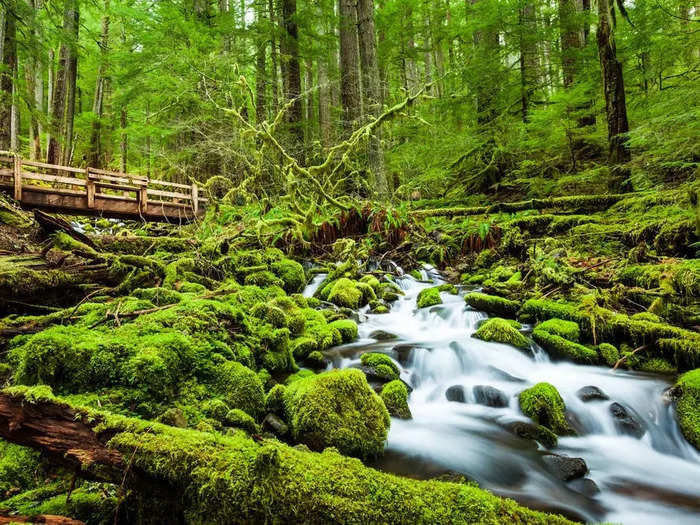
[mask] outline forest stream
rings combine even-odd
[[[404,274],[396,280],[405,293],[387,314],[371,314],[366,307],[360,310],[359,336],[356,341],[330,350],[334,368],[360,367],[359,355],[368,351],[388,353],[400,366],[402,378],[412,389],[409,399],[412,420],[393,419],[384,456],[374,465],[379,469],[418,479],[459,474],[500,495],[510,497],[531,507],[557,512],[586,522],[659,523],[696,524],[700,518],[700,454],[683,437],[675,420],[674,408],[665,395],[671,384],[662,377],[646,373],[552,361],[534,341],[528,353],[507,345],[483,341],[470,337],[487,315],[466,306],[462,296],[442,293],[443,304],[423,309],[416,308],[416,297],[421,290],[444,282],[434,269],[422,270],[423,281]],[[518,393],[541,380],[553,383],[565,401],[568,419],[579,435],[560,438],[557,446],[549,451],[509,432],[515,422],[529,422],[518,407]],[[585,476],[565,482],[551,464],[551,453],[583,459],[589,469]],[[312,295],[325,275],[318,275],[305,290],[305,295]],[[591,385],[598,389],[588,389],[588,398],[580,390]]]

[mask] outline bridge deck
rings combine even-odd
[[[0,190],[6,191],[18,201],[23,208],[31,209],[36,208],[46,211],[77,215],[99,216],[112,218],[167,222],[189,222],[202,213],[207,200],[199,197],[197,184],[189,185],[174,183],[133,175],[91,168],[76,168],[25,160],[8,152],[0,152]]]

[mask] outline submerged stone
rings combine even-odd
[[[475,397],[475,403],[491,407],[499,408],[508,406],[508,398],[502,391],[492,386],[486,385],[477,385],[473,387],[473,393]]]
[[[618,431],[618,432],[640,438],[644,435],[645,430],[641,422],[625,407],[619,403],[614,402],[610,405],[609,410],[614,419],[615,425]]]
[[[610,398],[601,389],[595,386],[590,385],[580,388],[576,393],[577,397],[585,402],[596,400],[607,400]]]
[[[554,454],[547,454],[541,457],[546,469],[563,481],[570,481],[585,476],[588,471],[588,468],[583,458],[573,458],[566,456]]]
[[[445,393],[445,396],[448,401],[458,402],[461,403],[465,403],[466,399],[464,389],[462,385],[453,385],[448,388]]]
[[[514,421],[506,424],[505,427],[508,431],[521,438],[536,441],[543,445],[546,448],[555,448],[558,442],[558,436],[544,426],[534,424],[534,423],[522,421]]]

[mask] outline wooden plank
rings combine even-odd
[[[94,181],[88,179],[86,188],[87,194],[87,206],[91,209],[95,207],[95,193],[96,189]]]
[[[192,183],[192,205],[193,211],[195,215],[198,213],[198,187],[196,183]]]
[[[21,202],[22,196],[22,168],[21,170],[22,162],[20,155],[15,155],[14,160],[14,199]]]
[[[147,181],[139,179],[131,179],[123,177],[118,177],[107,175],[97,174],[92,172],[92,168],[91,167],[88,173],[88,178],[97,181],[106,181],[116,183],[128,184],[136,186],[143,186],[147,185]]]
[[[38,173],[23,171],[22,175],[23,179],[27,179],[44,181],[49,182],[54,182],[78,186],[86,186],[86,181],[82,179],[52,175]]]
[[[148,177],[132,174],[111,171],[89,167],[88,170],[90,173],[102,175],[107,176],[111,176],[128,179],[136,181],[137,180],[148,183]]]
[[[30,166],[42,168],[53,169],[61,171],[77,173],[85,174],[88,170],[81,168],[76,168],[67,166],[63,166],[50,164],[34,161],[22,160],[22,165],[26,166]]]
[[[111,189],[120,191],[131,192],[138,192],[141,188],[137,186],[128,185],[124,184],[118,184],[107,182],[103,182],[90,178],[89,180],[94,183],[98,188]]]
[[[164,181],[156,179],[150,179],[149,183],[152,185],[153,184],[167,186],[175,187],[183,189],[189,189],[190,185],[178,183]]]
[[[169,192],[160,190],[150,189],[147,190],[148,194],[163,197],[168,197],[182,199],[186,200],[190,200],[191,196],[188,194],[173,192]]]

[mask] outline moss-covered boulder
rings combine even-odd
[[[329,323],[329,327],[333,328],[339,331],[341,335],[343,343],[348,343],[352,341],[357,338],[358,334],[358,327],[356,323],[352,320],[346,319],[341,319]]]
[[[265,396],[262,383],[258,375],[252,370],[236,362],[229,361],[221,365],[217,372],[216,388],[224,398],[229,407],[240,409],[257,419],[262,413],[265,402]]]
[[[437,287],[430,287],[432,288],[427,288],[420,291],[417,297],[416,303],[418,308],[424,308],[440,304],[443,302],[440,296],[440,293]]]
[[[534,330],[532,335],[534,340],[547,351],[550,356],[560,359],[570,360],[582,364],[594,364],[598,362],[598,353],[592,349],[564,338],[558,335],[553,334],[539,327]]]
[[[478,292],[473,292],[465,296],[465,300],[468,305],[475,309],[503,317],[510,318],[514,318],[520,306],[518,302],[507,299]]]
[[[306,285],[307,281],[303,266],[299,263],[290,259],[284,258],[278,261],[274,262],[269,266],[271,270],[283,283],[283,289],[290,294],[302,292]]]
[[[371,379],[382,381],[391,381],[399,378],[399,368],[391,358],[386,354],[375,352],[368,352],[361,355],[361,361],[364,373]]]
[[[485,341],[502,343],[511,345],[521,349],[525,349],[529,348],[529,343],[526,337],[519,331],[521,325],[515,321],[498,318],[491,318],[482,323],[472,336]]]
[[[567,435],[575,433],[565,418],[566,408],[564,402],[556,388],[549,383],[541,382],[525,390],[519,394],[519,404],[523,413],[538,424],[548,428],[558,435]]]
[[[363,298],[363,292],[357,287],[355,282],[347,278],[341,278],[333,283],[326,300],[339,306],[354,309],[360,308]]]
[[[284,393],[284,403],[293,438],[297,441],[305,444],[313,450],[320,451],[327,447],[334,447],[344,454],[364,458],[372,457],[381,454],[387,436],[390,420],[388,412],[379,396],[372,391],[361,371],[353,369],[331,371],[297,380],[288,385]]]
[[[618,349],[614,346],[608,343],[601,343],[597,348],[598,355],[600,360],[609,366],[613,366],[616,364],[620,357]]]
[[[408,388],[401,380],[393,380],[383,386],[380,396],[386,407],[390,415],[402,419],[411,419],[412,417],[408,403]]]
[[[700,449],[700,369],[696,369],[682,375],[678,380],[674,389],[677,396],[677,403],[676,407],[678,420],[681,430],[688,441],[693,444],[696,448]]]

